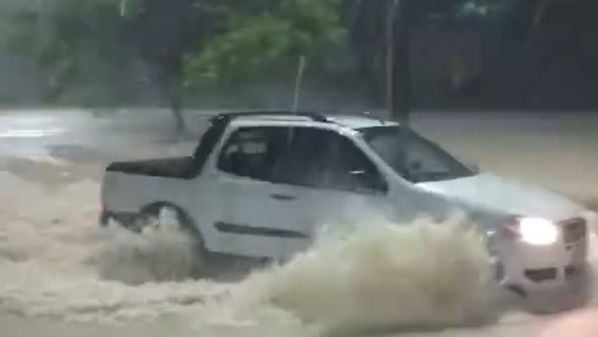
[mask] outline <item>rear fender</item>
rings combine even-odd
[[[190,230],[196,235],[201,238],[204,238],[194,219],[181,207],[172,203],[166,202],[155,202],[142,207],[138,211],[132,212],[119,212],[103,211],[100,217],[100,224],[103,226],[108,226],[111,221],[115,221],[126,228],[139,233],[143,227],[147,222],[149,216],[159,215],[160,211],[164,208],[167,208],[175,210],[177,214],[178,222]]]
[[[187,227],[194,232],[194,234],[201,236],[202,234],[195,221],[183,208],[179,206],[169,202],[165,202],[161,201],[150,204],[141,208],[139,213],[146,215],[157,215],[163,208],[167,208],[172,209],[176,211],[179,223]]]

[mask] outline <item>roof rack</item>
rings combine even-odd
[[[316,122],[329,123],[331,122],[325,115],[313,112],[303,112],[281,111],[248,111],[246,112],[239,112],[223,113],[219,114],[212,118],[212,122],[220,122],[229,123],[231,120],[242,117],[261,116],[295,116],[306,117],[311,119]]]

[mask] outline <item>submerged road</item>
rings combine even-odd
[[[485,115],[421,113],[414,120],[415,128],[448,148],[466,161],[478,162],[482,168],[542,184],[564,192],[589,204],[598,199],[598,118],[591,115],[559,114],[537,114]],[[49,158],[83,165],[100,170],[105,163],[113,160],[186,154],[194,149],[194,140],[174,141],[171,132],[173,124],[167,112],[156,110],[125,110],[114,112],[93,113],[78,110],[0,111],[0,158],[6,159],[0,163],[0,169],[21,170],[14,160],[45,160]],[[179,318],[161,318],[152,322],[132,322],[120,325],[93,323],[66,323],[30,317],[14,317],[9,313],[0,313],[1,334],[13,337],[62,336],[129,336],[133,337],[184,336],[234,337],[249,336],[297,337],[317,335],[311,330],[293,326],[267,325],[207,325],[182,323]],[[589,308],[554,316],[534,316],[519,312],[508,313],[497,326],[429,332],[408,332],[400,336],[477,337],[598,337],[598,310]],[[205,127],[205,118],[195,114],[189,114],[190,128],[198,133]]]

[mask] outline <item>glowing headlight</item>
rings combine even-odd
[[[539,218],[521,218],[519,221],[519,231],[522,241],[534,245],[549,245],[554,244],[558,240],[559,234],[559,229],[554,223],[548,220]]]

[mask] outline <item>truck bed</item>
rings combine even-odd
[[[116,162],[109,165],[107,169],[108,172],[117,172],[136,175],[140,175],[160,177],[186,179],[191,178],[194,174],[194,157],[190,156],[186,157],[170,158],[155,159],[136,161]]]
[[[148,160],[119,162],[111,163],[106,170],[108,172],[115,172],[136,175],[183,179],[192,179],[198,176],[201,172],[205,163],[213,148],[224,132],[225,126],[221,121],[211,126],[203,136],[198,147],[192,156],[173,158],[150,159]]]

